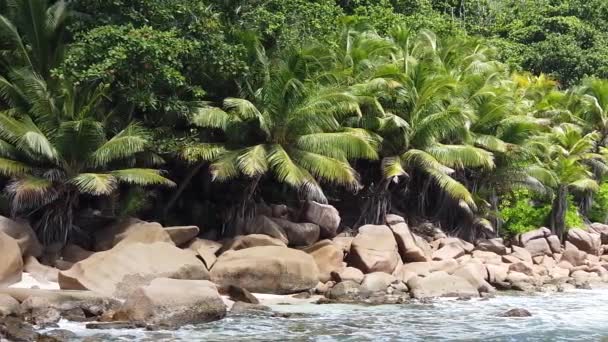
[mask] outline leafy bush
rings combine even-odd
[[[504,226],[508,235],[514,235],[536,229],[544,225],[546,222],[552,206],[546,204],[542,205],[538,205],[538,201],[529,190],[516,190],[509,196],[504,198],[499,205],[499,214],[501,219],[504,220]]]
[[[589,219],[594,222],[598,222],[605,223],[608,221],[608,182],[603,182],[600,186],[599,190],[595,193],[594,197],[594,201],[591,209],[589,213]]]
[[[581,228],[584,224],[584,222],[581,214],[579,213],[578,208],[575,204],[572,196],[568,196],[568,204],[565,217],[565,224],[567,229],[572,228]]]

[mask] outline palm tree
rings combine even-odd
[[[10,179],[5,191],[9,197],[13,215],[25,216],[31,220],[34,227],[44,243],[64,243],[68,240],[70,232],[77,228],[74,219],[81,198],[86,197],[108,196],[118,191],[119,184],[124,183],[138,186],[155,185],[174,186],[173,182],[162,176],[158,169],[136,167],[136,163],[141,160],[149,142],[148,134],[138,125],[133,123],[115,134],[106,135],[104,120],[107,116],[103,110],[104,87],[79,85],[65,81],[58,90],[50,90],[41,76],[30,72],[21,71],[11,73],[11,83],[0,83],[0,93],[12,107],[0,113],[0,173]]]
[[[359,187],[358,175],[348,162],[357,158],[377,159],[375,136],[362,129],[341,127],[339,120],[346,116],[357,115],[359,110],[357,99],[343,88],[323,85],[312,81],[318,60],[304,51],[299,51],[274,65],[272,70],[267,72],[262,84],[245,98],[225,98],[222,108],[210,106],[200,109],[191,121],[195,126],[222,131],[226,139],[219,144],[202,144],[188,148],[183,152],[186,159],[192,161],[207,160],[211,162],[210,169],[214,180],[225,181],[239,177],[245,177],[250,184],[243,198],[239,217],[245,216],[245,210],[261,178],[271,173],[275,180],[296,190],[302,198],[328,202],[320,183],[327,183],[354,189]]]

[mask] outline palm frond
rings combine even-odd
[[[97,196],[110,194],[116,190],[118,183],[116,178],[112,174],[102,173],[82,173],[68,180],[72,184],[82,193],[84,193]]]
[[[144,151],[149,142],[147,132],[139,124],[131,124],[102,145],[93,152],[88,164],[98,167],[106,165],[113,161],[129,158],[140,152]]]
[[[159,170],[153,169],[135,168],[130,169],[116,170],[110,172],[112,176],[116,178],[119,182],[123,182],[129,184],[144,186],[155,185],[159,185],[171,187],[175,187],[175,183],[169,179],[165,178]]]

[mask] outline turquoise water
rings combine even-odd
[[[352,341],[433,341],[437,340],[456,341],[600,341],[608,335],[608,289],[596,290],[578,290],[562,293],[527,295],[502,295],[486,300],[473,300],[463,301],[442,299],[429,304],[414,303],[399,305],[373,306],[338,305],[273,305],[275,311],[298,313],[289,318],[263,317],[230,317],[213,323],[183,328],[177,331],[147,332],[142,330],[116,331],[90,331],[74,323],[63,323],[61,327],[74,331],[82,337],[103,333],[103,340],[124,341],[146,340],[151,341]],[[523,318],[507,318],[497,316],[511,308],[526,308],[534,316]]]

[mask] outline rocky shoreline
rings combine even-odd
[[[164,227],[158,223],[127,219],[97,232],[90,246],[67,245],[61,248],[40,245],[28,224],[0,217],[0,336],[12,341],[67,341],[74,337],[65,331],[48,332],[62,319],[81,322],[91,329],[126,328],[170,329],[222,319],[227,315],[256,315],[281,316],[267,307],[272,303],[312,303],[397,304],[443,297],[473,298],[490,296],[501,290],[554,292],[596,286],[608,281],[608,225],[594,223],[584,229],[569,229],[563,245],[549,229],[542,228],[519,235],[508,241],[497,238],[469,242],[447,236],[437,227],[410,227],[401,216],[389,215],[384,225],[366,225],[358,228],[356,235],[340,229],[340,215],[332,206],[310,202],[300,214],[282,205],[268,207],[248,225],[237,229],[236,237],[220,241],[200,238],[206,234],[196,226]]]

